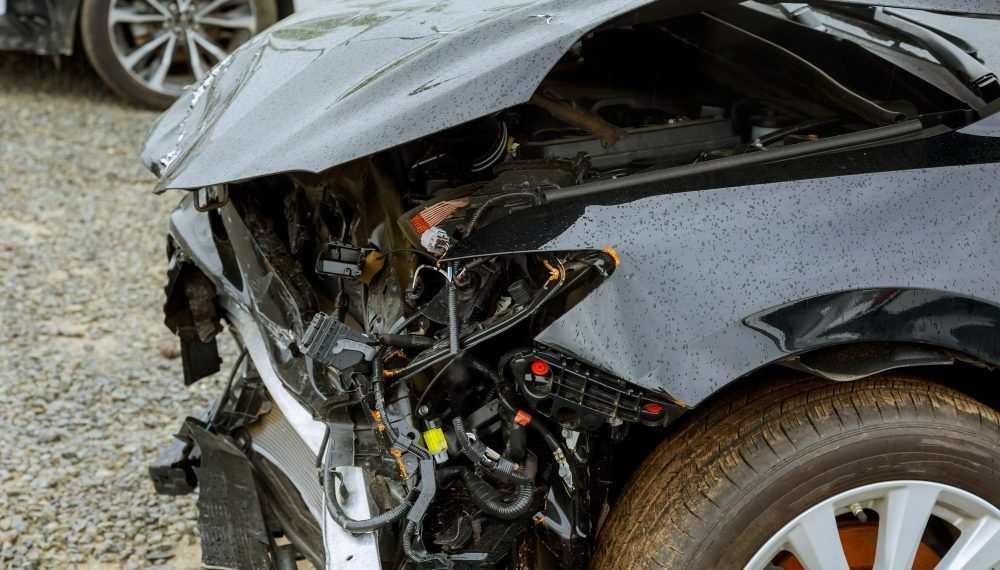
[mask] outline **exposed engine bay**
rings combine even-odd
[[[969,120],[968,106],[908,73],[861,49],[848,63],[828,60],[820,33],[745,7],[665,20],[643,13],[612,22],[582,38],[548,75],[530,102],[317,174],[289,173],[201,189],[192,197],[194,209],[207,218],[223,283],[207,280],[189,260],[185,244],[172,243],[167,321],[184,342],[186,380],[194,381],[219,369],[213,341],[230,306],[210,299],[223,294],[250,301],[282,385],[328,432],[317,456],[296,458],[308,466],[319,465],[323,510],[339,527],[355,535],[377,531],[377,547],[385,566],[450,567],[586,567],[592,542],[637,450],[649,448],[642,436],[672,423],[688,406],[670,394],[641,386],[533,339],[619,269],[619,254],[610,246],[582,251],[516,251],[504,255],[462,256],[461,247],[490,225],[555,199],[561,191],[590,183],[808,145],[920,120],[924,126],[956,126]],[[274,413],[259,372],[248,359],[216,408],[196,422],[224,434],[254,433],[253,425]],[[293,529],[279,524],[299,554],[321,567],[325,550],[321,527]],[[253,466],[269,493],[297,504],[307,502],[271,460]],[[360,520],[347,513],[344,465],[362,469],[369,516]],[[192,460],[176,454],[162,465],[161,489]]]

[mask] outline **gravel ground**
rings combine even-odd
[[[137,159],[141,140],[157,113],[130,107],[116,99],[79,60],[64,61],[60,71],[48,60],[26,55],[0,53],[0,281],[3,287],[0,328],[0,568],[142,568],[159,565],[182,568],[198,565],[195,496],[168,498],[156,496],[145,471],[185,416],[202,409],[221,389],[221,378],[209,378],[189,388],[183,387],[176,340],[162,324],[162,287],[165,281],[164,232],[166,216],[179,196],[151,194],[152,177]]]

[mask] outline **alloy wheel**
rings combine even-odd
[[[837,495],[805,511],[776,533],[756,554],[744,570],[866,570],[871,568],[929,570],[987,569],[1000,562],[1000,509],[978,496],[944,484],[921,481],[893,481],[863,486]]]
[[[257,9],[253,0],[112,0],[108,20],[108,29],[115,55],[122,67],[137,81],[156,92],[174,96],[179,95],[185,86],[203,78],[211,67],[225,59],[229,54],[257,32]]]

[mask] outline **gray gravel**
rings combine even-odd
[[[162,324],[162,287],[165,281],[164,231],[167,215],[179,195],[151,195],[152,178],[136,157],[144,134],[157,114],[128,106],[112,96],[80,61],[70,60],[57,72],[49,59],[0,52],[0,281],[3,287],[0,322],[0,568],[197,566],[195,497],[164,498],[155,495],[145,470],[185,416],[203,408],[222,386],[219,378],[208,379],[190,388],[183,387],[176,340]]]

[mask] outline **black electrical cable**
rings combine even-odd
[[[340,322],[344,323],[349,309],[349,303],[347,299],[347,295],[344,293],[343,288],[344,279],[339,277],[340,289],[336,295],[334,303],[336,319]]]
[[[388,346],[399,348],[430,348],[436,343],[435,339],[431,337],[420,335],[394,334],[385,333],[378,336],[379,341]]]
[[[487,210],[496,203],[506,201],[512,198],[518,198],[527,197],[532,198],[536,205],[540,203],[540,196],[534,192],[522,191],[498,195],[489,199],[476,209],[466,227],[465,238],[473,233],[476,224],[486,210]]]
[[[561,271],[559,282],[551,287],[538,292],[528,306],[501,321],[494,324],[467,334],[462,342],[464,350],[468,350],[478,344],[505,332],[534,313],[536,309],[548,301],[564,288],[565,278],[565,271]],[[431,350],[421,354],[431,354],[423,358],[419,356],[412,361],[396,379],[399,381],[408,380],[428,367],[447,358],[454,358],[449,351],[435,351]]]
[[[372,366],[372,382],[371,382],[375,408],[379,415],[379,420],[385,425],[385,429],[390,439],[394,442],[398,439],[398,434],[391,424],[385,411],[384,398],[384,379],[382,371],[382,362],[383,356],[386,350],[382,347],[375,355]]]
[[[452,359],[446,364],[440,370],[431,380],[427,385],[423,392],[422,392],[414,409],[419,411],[421,407],[425,402],[425,399],[432,389],[452,364],[456,363],[456,359]]]
[[[326,502],[330,516],[337,524],[347,531],[355,534],[369,532],[391,525],[403,518],[411,509],[419,493],[419,487],[413,489],[404,501],[392,508],[367,520],[356,520],[349,517],[336,499],[335,489],[333,487],[332,469],[328,466],[324,471],[323,484]],[[392,426],[385,409],[384,380],[382,376],[381,360],[385,349],[377,351],[373,364],[372,387],[376,410],[379,414],[379,419],[391,441],[395,444],[402,439]],[[413,442],[409,442],[406,449],[422,460],[430,460],[430,454]],[[324,439],[325,454],[329,456],[329,426]]]
[[[520,469],[518,465],[508,459],[499,456],[495,459],[487,457],[488,447],[480,441],[473,442],[469,437],[461,417],[457,415],[452,422],[459,448],[473,464],[481,467],[494,478],[504,483],[509,483],[521,485],[531,484],[532,478]]]
[[[395,249],[392,249],[385,252],[379,252],[378,258],[382,259],[397,253],[408,252],[421,256],[428,260],[432,263],[436,264],[438,260],[437,258],[427,252],[412,248],[399,248]]]
[[[835,117],[827,117],[818,119],[814,119],[789,126],[764,135],[758,138],[758,142],[765,147],[770,145],[783,139],[787,136],[804,131],[842,123],[848,120],[848,117],[837,116]]]
[[[382,374],[382,360],[385,349],[384,347],[377,352],[373,361],[372,388],[374,398],[375,408],[379,415],[379,420],[385,428],[386,433],[393,445],[402,440],[402,438],[389,421],[385,406],[384,381]],[[405,447],[420,459],[427,460],[431,458],[430,453],[412,441],[408,441]]]
[[[459,333],[459,324],[457,298],[457,286],[454,281],[454,273],[455,265],[452,264],[451,274],[452,278],[447,285],[449,345],[449,350],[452,355],[457,355],[460,350]]]
[[[503,382],[503,378],[499,373],[492,369],[481,360],[470,354],[466,354],[465,361],[471,365],[473,369],[491,379],[494,383],[496,387],[498,400],[501,405],[509,414],[514,415],[518,413],[519,409],[512,404],[505,396]],[[549,429],[540,421],[533,420],[528,422],[527,426],[536,431],[556,457],[565,456],[561,446],[558,441]]]
[[[343,529],[355,534],[373,531],[395,523],[405,516],[413,505],[420,490],[415,487],[403,502],[384,512],[369,519],[363,520],[355,520],[347,515],[337,500],[331,474],[334,473],[329,458],[330,454],[329,437],[325,437],[322,448],[327,464],[323,471],[323,487],[328,511],[332,519]],[[326,434],[330,434],[330,430],[328,425]]]
[[[513,492],[506,494],[494,488],[471,470],[465,467],[446,467],[437,469],[436,476],[438,485],[442,487],[452,480],[461,479],[468,492],[473,503],[490,516],[504,520],[513,520],[526,515],[530,512],[533,489],[532,485],[518,485]]]
[[[324,431],[324,435],[320,446],[320,450],[316,457],[315,468],[321,468],[323,464],[323,456],[326,450],[328,445],[331,432],[329,425],[327,425]]]
[[[475,474],[468,470],[462,473],[462,478],[471,499],[482,511],[491,516],[503,520],[515,520],[528,514],[531,509],[531,500],[533,496],[533,486],[529,484],[518,485],[512,493],[506,496]]]
[[[217,423],[223,409],[228,400],[230,392],[234,383],[235,378],[240,366],[248,354],[247,348],[243,348],[232,368],[222,395],[206,429],[211,429],[212,425]]]
[[[507,440],[507,446],[504,455],[513,461],[518,462],[523,462],[527,455],[526,429],[518,423],[515,423],[508,413],[504,421],[509,425],[509,436]]]
[[[417,526],[417,522],[409,521],[405,527],[402,538],[402,544],[404,552],[408,559],[419,564],[427,562],[438,562],[437,568],[453,569],[453,562],[450,557],[442,553],[434,554],[427,554],[415,551],[413,547],[413,540]]]
[[[355,520],[347,515],[337,500],[332,482],[334,478],[330,475],[334,471],[328,467],[324,471],[323,484],[328,513],[337,524],[346,531],[356,534],[371,532],[388,526],[402,519],[411,508],[419,493],[417,489],[412,490],[404,501],[392,508],[366,520]]]
[[[412,315],[396,325],[391,327],[388,334],[396,334],[404,330],[411,324],[418,319],[424,315],[418,311]]]
[[[489,261],[493,257],[481,257],[474,260],[463,266],[461,270],[462,272],[470,270],[475,268]]]

